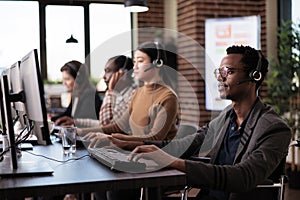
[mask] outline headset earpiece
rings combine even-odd
[[[256,82],[260,81],[262,77],[261,72],[260,72],[256,70],[252,72],[251,73],[251,79],[255,81]]]
[[[163,62],[162,59],[157,59],[153,61],[153,65],[154,65],[158,68],[162,67],[163,66]]]
[[[154,59],[152,64],[156,67],[159,68],[163,66],[163,64],[164,64],[162,59],[161,58],[160,52],[159,49],[158,42],[154,42],[157,52],[157,57],[155,60]]]
[[[261,59],[262,56],[260,51],[259,50],[257,51],[258,55],[258,61],[256,69],[251,72],[249,76],[250,76],[251,80],[255,81],[256,82],[260,81],[262,77],[261,70],[261,61],[262,57]]]

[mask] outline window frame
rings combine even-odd
[[[47,65],[46,40],[43,39],[46,38],[46,18],[45,20],[46,12],[46,6],[49,5],[57,5],[78,6],[82,6],[84,9],[84,22],[85,48],[85,52],[84,54],[87,60],[86,61],[87,66],[90,71],[90,61],[88,56],[90,53],[90,22],[89,18],[90,12],[89,8],[90,4],[95,3],[119,4],[123,4],[123,1],[108,1],[110,0],[103,1],[97,0],[99,1],[92,1],[68,0],[61,0],[58,2],[55,0],[38,0],[39,4],[40,27],[40,57],[41,69],[41,73],[43,80],[47,80],[48,78],[47,69],[48,71]],[[132,13],[131,16],[131,29],[133,25],[132,20]],[[133,44],[131,44],[131,49],[133,46]]]

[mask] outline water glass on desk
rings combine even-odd
[[[76,151],[76,131],[77,127],[61,127],[60,131],[61,135],[62,145],[64,154],[75,153]]]

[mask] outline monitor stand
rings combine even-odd
[[[47,175],[53,174],[53,170],[47,162],[41,162],[38,160],[33,160],[35,161],[30,160],[28,161],[17,156],[17,145],[15,140],[15,136],[13,124],[13,121],[11,117],[11,103],[16,101],[21,97],[18,95],[10,94],[9,90],[8,81],[8,77],[5,75],[2,76],[1,89],[3,89],[0,95],[4,103],[3,107],[5,118],[5,128],[9,141],[9,151],[2,154],[5,154],[0,157],[0,177],[4,177],[11,176],[9,177],[22,176]]]
[[[52,168],[48,163],[44,161],[20,160],[17,161],[18,165],[18,169],[14,169],[11,165],[10,157],[5,155],[3,159],[0,163],[0,177],[7,177],[26,176],[43,176],[50,175],[54,172]]]

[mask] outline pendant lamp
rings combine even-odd
[[[149,8],[147,6],[147,1],[145,0],[124,0],[124,4],[125,8],[126,9],[131,12],[145,12],[149,10]]]
[[[70,38],[66,40],[66,43],[78,43],[78,40],[74,38],[72,34],[71,34]]]

